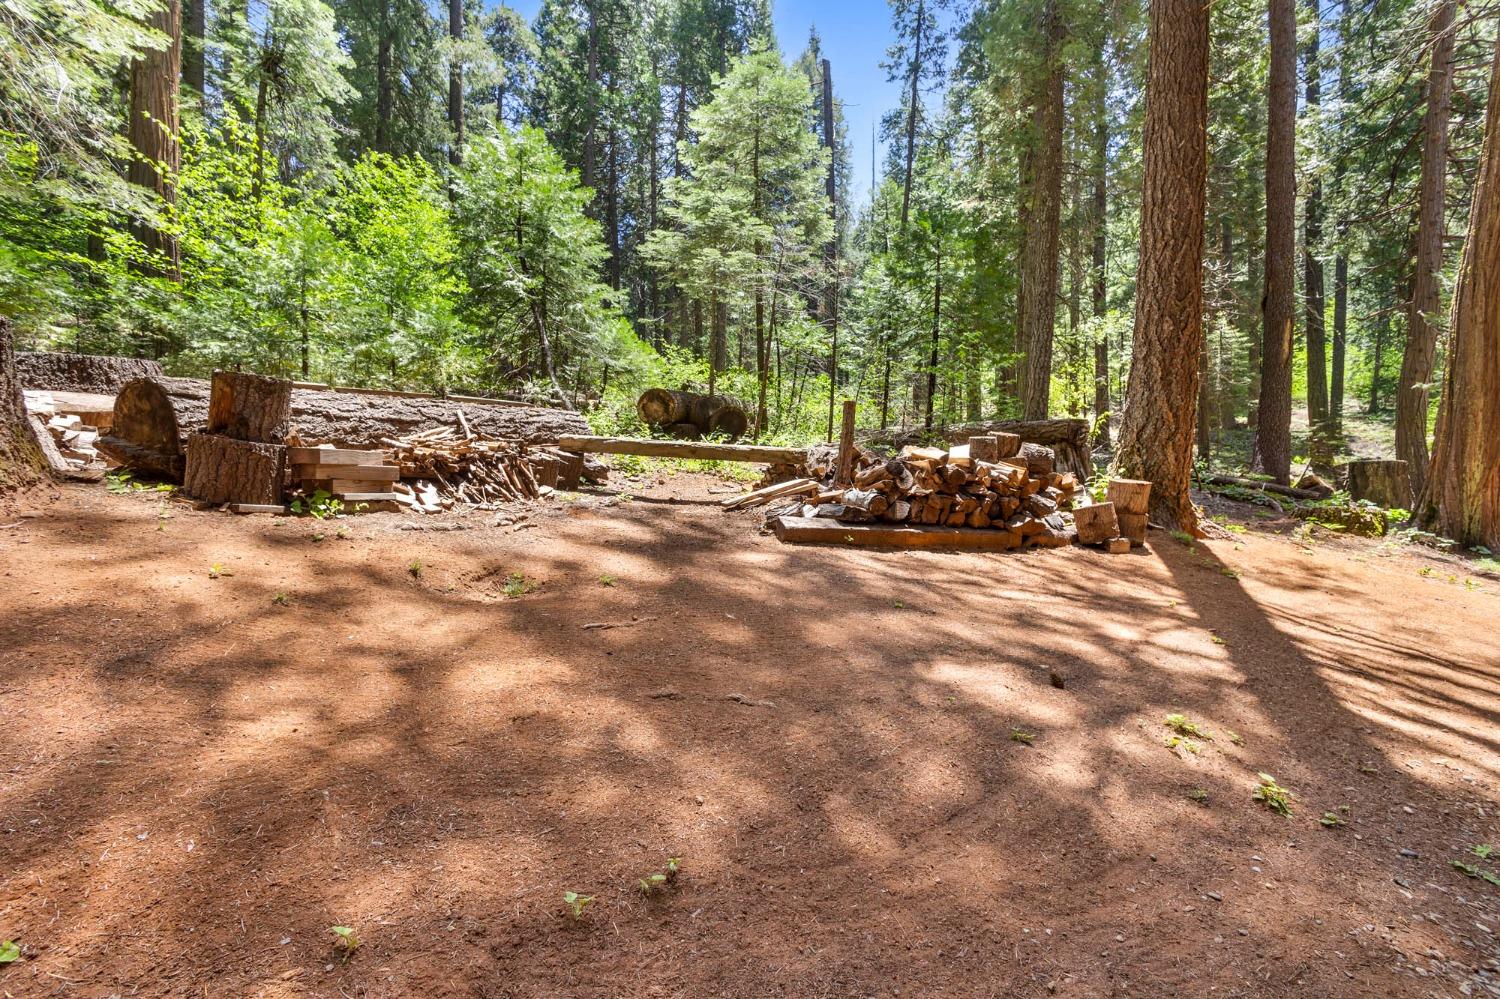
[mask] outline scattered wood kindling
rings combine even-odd
[[[404,481],[395,488],[396,500],[416,511],[430,513],[458,504],[480,509],[495,509],[502,503],[543,498],[559,488],[576,488],[583,469],[581,457],[555,448],[476,436],[462,436],[454,429],[445,427],[407,437],[386,439]]]

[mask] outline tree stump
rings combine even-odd
[[[1113,503],[1118,514],[1138,515],[1144,518],[1149,511],[1149,502],[1152,485],[1149,481],[1122,479],[1111,479],[1108,485],[1107,496],[1109,501]]]
[[[1390,508],[1411,509],[1413,500],[1407,469],[1407,462],[1399,460],[1358,460],[1348,462],[1346,466],[1348,490],[1354,500],[1368,500],[1380,506]]]
[[[212,503],[272,505],[282,502],[286,449],[283,445],[244,441],[221,435],[194,433],[188,437],[183,489],[191,496]]]
[[[1133,545],[1140,545],[1145,544],[1148,518],[1146,513],[1137,514],[1121,512],[1117,512],[1116,516],[1120,535],[1129,539]]]
[[[207,426],[208,432],[253,442],[275,443],[284,441],[290,425],[292,385],[290,381],[252,374],[216,370],[212,376]]]
[[[1106,502],[1076,509],[1072,513],[1080,542],[1084,544],[1100,544],[1120,535],[1119,525],[1113,504]]]

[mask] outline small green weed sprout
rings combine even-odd
[[[1482,880],[1492,885],[1500,886],[1500,876],[1471,864],[1456,859],[1451,861],[1452,866],[1471,878]]]
[[[211,579],[215,579],[223,577],[232,576],[233,572],[224,567],[221,563],[215,562],[209,567],[208,574]]]
[[[1488,859],[1491,855],[1493,851],[1493,847],[1487,844],[1479,844],[1471,847],[1471,852],[1481,859]]]
[[[1334,828],[1347,825],[1347,821],[1340,815],[1333,811],[1325,811],[1319,820],[1320,824],[1329,828]]]
[[[336,937],[336,945],[342,952],[344,961],[348,960],[351,955],[361,946],[361,942],[356,935],[353,927],[336,925],[329,928]]]
[[[418,560],[413,560],[408,567],[408,572],[414,579],[418,579],[422,576],[423,567],[422,563]]]
[[[290,602],[288,594],[284,591],[277,591],[274,595],[271,602],[275,605],[280,606],[288,606]]]
[[[0,965],[12,963],[18,960],[21,954],[19,946],[12,940],[0,941]]]
[[[1018,727],[1012,727],[1010,734],[1010,740],[1029,746],[1033,746],[1037,735],[1028,731]]]
[[[1212,741],[1213,737],[1211,733],[1204,729],[1183,713],[1175,713],[1167,716],[1164,720],[1164,725],[1180,736],[1200,738],[1207,741]]]
[[[290,508],[293,513],[300,515],[305,514],[320,520],[340,517],[344,511],[344,503],[325,490],[319,488],[309,497],[300,497],[292,501]]]
[[[606,573],[599,575],[599,583],[605,587],[613,587],[617,581],[616,576]]]
[[[1259,784],[1252,794],[1252,798],[1274,812],[1284,817],[1290,817],[1292,813],[1290,801],[1295,797],[1292,792],[1280,785],[1272,775],[1262,772],[1258,774]]]
[[[1225,730],[1225,735],[1229,742],[1237,746],[1242,746],[1245,742],[1244,738],[1240,735],[1232,730]]]
[[[507,577],[503,589],[504,595],[508,598],[515,599],[531,592],[536,588],[536,582],[527,578],[523,572],[512,572]]]
[[[1206,790],[1201,788],[1195,788],[1190,790],[1186,793],[1186,797],[1197,804],[1206,806],[1209,802],[1209,796]]]
[[[570,909],[573,920],[580,920],[586,911],[595,901],[594,896],[583,894],[570,890],[563,893],[563,900]]]

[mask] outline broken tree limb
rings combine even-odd
[[[1275,483],[1217,473],[1212,473],[1201,477],[1201,481],[1209,485],[1235,486],[1247,489],[1273,493],[1296,499],[1315,500],[1322,498],[1321,494],[1317,491],[1285,486]]]

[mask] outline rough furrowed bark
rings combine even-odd
[[[1396,399],[1396,458],[1406,461],[1414,495],[1422,493],[1428,462],[1427,436],[1429,411],[1429,390],[1439,332],[1429,318],[1441,308],[1445,198],[1448,163],[1448,131],[1454,68],[1453,22],[1457,0],[1442,0],[1434,11],[1428,27],[1433,40],[1424,119],[1412,296],[1408,316],[1408,333],[1402,360]]]
[[[1484,141],[1461,268],[1455,290],[1450,326],[1452,337],[1432,461],[1416,506],[1417,520],[1423,527],[1467,545],[1482,545],[1500,551],[1500,43],[1497,39],[1492,68]]]
[[[1063,162],[1064,80],[1061,50],[1067,34],[1058,0],[1046,0],[1043,12],[1046,45],[1041,79],[1036,89],[1031,116],[1031,148],[1026,157],[1025,198],[1025,231],[1021,253],[1018,316],[1020,345],[1025,355],[1019,364],[1022,417],[1028,421],[1048,418],[1054,325],[1059,278],[1058,255]]]
[[[1269,0],[1271,64],[1268,92],[1268,130],[1267,134],[1265,283],[1261,375],[1254,456],[1256,464],[1282,484],[1290,482],[1291,357],[1294,304],[1295,219],[1295,176],[1296,24],[1294,0]]]
[[[59,392],[74,392],[113,394],[125,383],[137,378],[163,375],[161,365],[155,360],[58,352],[17,352],[16,368],[20,384],[23,388]]]
[[[9,319],[0,315],[0,503],[17,493],[42,481],[46,463],[26,415],[12,347],[12,334]]]
[[[1131,376],[1114,469],[1120,477],[1151,481],[1151,518],[1161,526],[1200,534],[1198,515],[1189,495],[1202,342],[1202,264],[1204,240],[1209,14],[1203,0],[1159,0],[1151,6],[1140,250]]]

